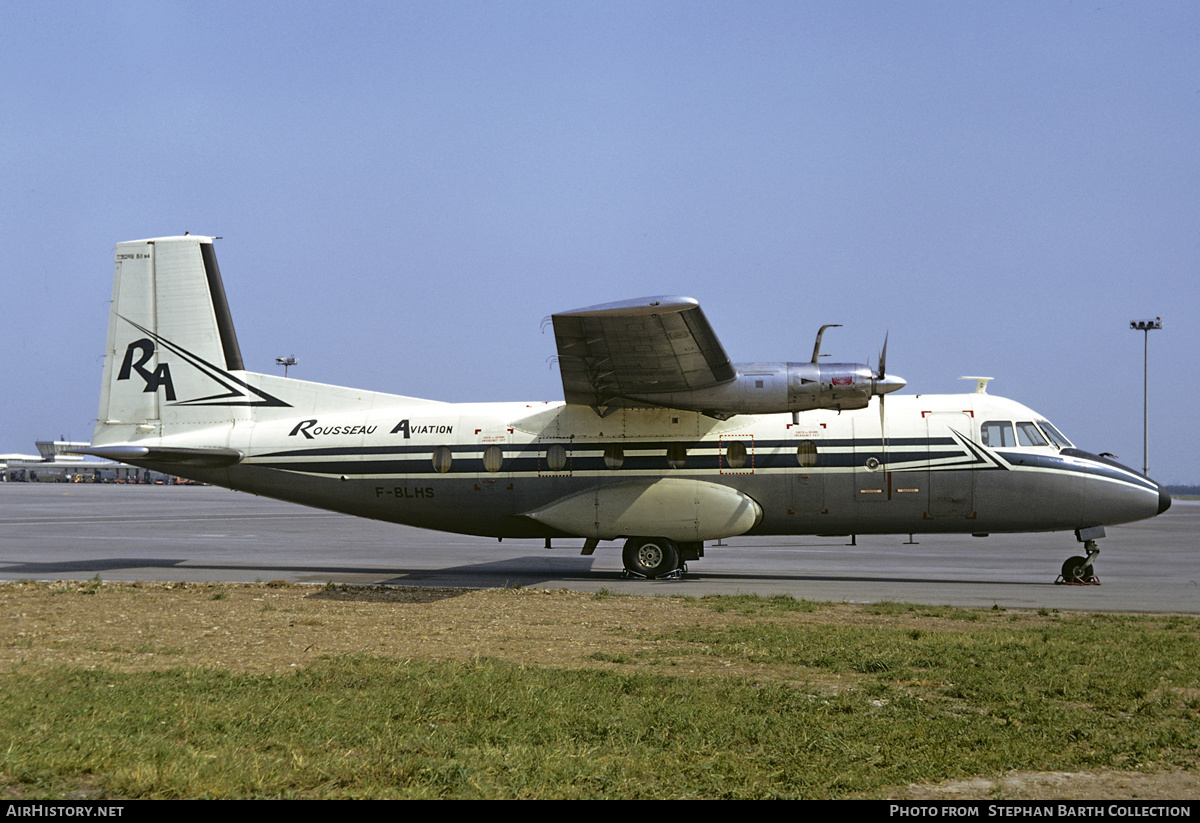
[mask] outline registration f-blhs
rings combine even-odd
[[[622,541],[625,573],[650,579],[677,575],[704,553],[704,542],[741,535],[826,535],[1075,531],[1087,553],[1068,559],[1061,570],[1066,582],[1095,581],[1091,565],[1105,526],[1147,518],[1166,511],[1171,498],[1159,484],[1104,457],[1081,451],[1040,414],[1014,401],[987,394],[984,378],[970,394],[885,397],[906,383],[885,371],[886,341],[877,368],[821,361],[822,328],[808,362],[732,364],[696,300],[654,296],[552,315],[565,402],[452,404],[252,373],[245,370],[210,237],[184,236],[125,242],[118,247],[97,425],[87,453],[251,493],[365,517],[439,530],[504,538],[579,539],[588,555],[603,541]]]

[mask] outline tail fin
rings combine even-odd
[[[212,426],[250,417],[251,407],[289,405],[246,382],[244,367],[210,237],[182,236],[118,243],[99,412],[93,444],[112,443],[162,435],[164,426]]]
[[[93,447],[121,446],[87,452],[126,461],[151,447],[158,462],[201,461],[213,466],[214,450],[230,445],[238,421],[274,421],[326,411],[363,410],[436,402],[249,372],[245,370],[213,248],[213,237],[183,236],[118,243],[98,420],[93,435]],[[218,460],[233,459],[232,454],[216,454]]]

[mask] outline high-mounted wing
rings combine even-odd
[[[817,408],[843,410],[867,407],[870,399],[904,387],[904,379],[885,373],[886,341],[877,371],[858,363],[819,363],[821,338],[828,325],[819,330],[811,362],[732,364],[696,301],[687,297],[661,296],[605,304],[552,315],[566,402],[589,406],[602,416],[617,408],[669,408],[696,411],[719,418],[742,414],[796,413]]]
[[[566,402],[590,406],[600,411],[618,407],[658,405],[635,398],[666,393],[690,392],[729,383],[737,374],[696,300],[687,297],[659,296],[599,305],[552,315]]]

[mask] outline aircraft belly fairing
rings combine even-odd
[[[524,512],[523,516],[548,525],[563,533],[604,540],[611,540],[652,534],[680,542],[712,540],[746,533],[762,519],[762,509],[753,498],[727,485],[691,478],[657,477],[595,485],[532,511]]]
[[[1039,415],[1018,403],[985,394],[986,380],[970,395],[886,396],[905,382],[885,373],[886,343],[878,366],[819,363],[822,328],[809,363],[732,364],[695,300],[652,297],[553,315],[566,403],[450,404],[245,372],[209,237],[185,237],[121,243],[118,247],[99,419],[91,453],[245,491],[360,516],[434,529],[499,537],[576,537],[589,553],[597,541],[628,538],[624,555],[629,573],[650,577],[677,573],[685,560],[701,557],[703,541],[744,534],[972,533],[1071,530],[1088,543],[1089,564],[1101,526],[1154,516],[1171,500],[1156,483],[1117,463],[1076,450]]]

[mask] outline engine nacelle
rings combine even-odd
[[[735,364],[736,378],[718,386],[694,390],[640,395],[631,399],[652,405],[697,411],[724,418],[739,414],[771,414],[819,409],[846,410],[865,408],[872,397],[900,389],[907,383],[901,378],[889,375],[880,377],[864,364],[763,363],[759,364]]]
[[[872,396],[898,389],[904,385],[903,379],[894,385],[885,383],[890,378],[884,378],[885,385],[891,386],[878,392],[876,375],[864,364],[832,364],[814,365],[810,363],[789,363],[789,411],[800,411],[815,409],[853,410],[867,407]]]

